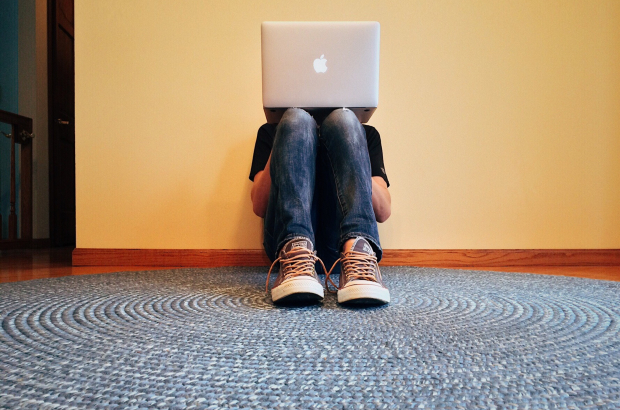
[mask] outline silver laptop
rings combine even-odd
[[[268,123],[277,123],[286,109],[290,107],[304,108],[319,120],[335,108],[347,107],[353,111],[361,122],[367,122],[377,107],[378,101],[380,27],[378,22],[263,22],[261,27],[263,104]]]

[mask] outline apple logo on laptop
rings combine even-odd
[[[314,68],[317,73],[323,73],[327,71],[326,60],[323,55],[320,56],[322,57],[315,59],[313,64]]]

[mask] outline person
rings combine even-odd
[[[361,304],[384,304],[390,301],[389,291],[383,282],[378,264],[382,256],[377,224],[388,219],[391,213],[391,198],[388,190],[389,182],[385,171],[380,135],[374,127],[361,124],[354,113],[347,108],[335,109],[319,124],[307,111],[299,108],[288,108],[278,124],[264,124],[258,130],[249,179],[253,181],[251,196],[254,213],[264,219],[264,248],[272,264],[267,277],[266,289],[268,293],[271,271],[279,262],[279,273],[271,289],[273,303],[316,303],[324,298],[323,286],[318,279],[315,265],[318,261],[325,274],[325,288],[332,293],[329,284],[336,288],[338,303]],[[339,274],[340,278],[338,287],[331,279],[331,275]]]

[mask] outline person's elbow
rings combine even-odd
[[[267,174],[264,174],[264,171],[259,171],[255,176],[251,191],[251,199],[252,203],[253,211],[258,217],[265,218],[267,211],[268,200],[270,189],[270,180]],[[265,175],[267,175],[267,179],[265,180]]]
[[[259,196],[255,185],[252,190],[251,193],[251,197],[253,212],[258,216],[262,218],[264,218],[266,214],[266,204],[263,203],[263,201],[259,200]]]
[[[380,208],[375,210],[375,214],[376,220],[378,223],[382,223],[386,221],[390,217],[391,213],[391,205],[381,206]]]
[[[263,206],[265,205],[259,203],[259,201],[253,201],[253,212],[259,217],[264,218],[266,214],[266,206]]]
[[[372,201],[375,218],[378,223],[383,223],[391,216],[391,198],[386,181],[381,177],[375,175],[372,179]]]
[[[389,194],[374,202],[373,206],[373,210],[375,215],[375,218],[378,223],[382,223],[386,221],[390,217],[391,213],[391,202]]]

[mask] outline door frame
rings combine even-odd
[[[54,101],[56,96],[55,82],[56,74],[56,41],[57,19],[58,0],[47,0],[47,56],[48,104],[48,177],[49,199],[49,217],[50,247],[57,247],[61,238],[61,232],[59,217],[61,210],[56,208],[58,192],[56,192],[54,181],[55,181],[58,160],[55,156],[55,146],[58,137],[55,132],[56,124]]]

